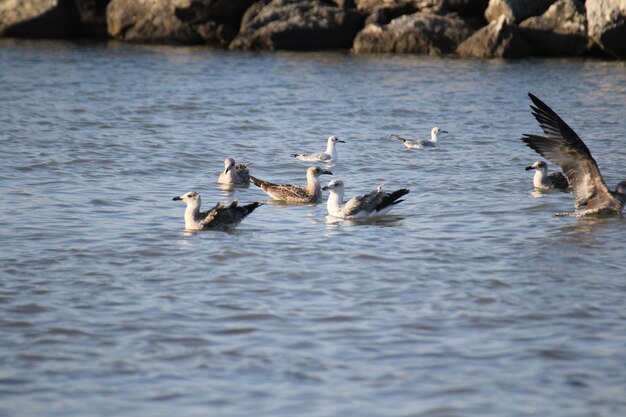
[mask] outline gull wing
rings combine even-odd
[[[531,148],[541,155],[559,166],[567,179],[575,195],[577,207],[586,205],[588,209],[605,206],[608,201],[614,200],[600,172],[596,162],[587,147],[571,127],[566,124],[557,113],[536,97],[530,93],[528,94],[535,106],[531,106],[532,112],[546,136],[524,134],[522,140]]]

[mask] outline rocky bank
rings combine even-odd
[[[88,37],[129,42],[179,44],[204,44],[216,47],[244,50],[308,50],[337,49],[350,50],[357,54],[398,53],[445,55],[479,58],[516,58],[534,55],[545,56],[567,56],[596,55],[626,59],[626,0],[259,0],[1,0],[0,5],[0,37],[61,38]]]

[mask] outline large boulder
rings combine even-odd
[[[0,35],[11,37],[54,38],[61,38],[73,36],[75,32],[74,17],[77,13],[73,0],[1,0],[0,5]]]
[[[519,26],[520,33],[526,42],[530,44],[535,54],[551,56],[564,56],[579,55],[588,50],[589,42],[587,35],[587,22],[584,4],[579,0],[557,0],[542,16],[532,17],[522,22]]]
[[[306,2],[290,0],[274,0],[265,5],[252,6],[253,12],[244,15],[239,33],[228,47],[232,49],[255,50],[307,50],[330,49],[350,49],[354,38],[363,24],[363,15],[354,10],[346,9],[330,5],[324,2],[315,0]]]
[[[626,0],[587,0],[586,4],[588,24],[588,34],[602,49],[616,57],[621,58],[626,58]]]
[[[131,42],[154,43],[165,43],[186,44],[197,43],[201,40],[192,23],[183,21],[176,16],[177,8],[183,9],[190,6],[189,0],[111,0],[107,7],[107,18],[108,34],[117,39]]]
[[[531,51],[530,47],[523,41],[517,27],[511,19],[505,15],[501,15],[498,19],[493,21],[460,44],[456,51],[461,57],[484,58],[516,58],[529,55]]]
[[[372,24],[365,27],[357,36],[354,41],[353,51],[358,54],[371,53],[410,53],[438,55],[453,53],[458,45],[473,33],[473,29],[466,23],[459,19],[423,13],[416,13],[409,16],[403,16],[393,20],[388,25],[380,26]]]
[[[491,22],[497,19],[503,14],[512,20],[513,22],[518,23],[530,17],[540,15],[546,11],[550,5],[557,0],[490,0],[487,8],[485,11],[485,16],[488,22]]]

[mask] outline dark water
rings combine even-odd
[[[558,111],[587,142],[611,187],[626,176],[626,63],[589,60],[480,61],[411,56],[354,56],[338,53],[233,53],[207,49],[1,40],[0,45],[0,373],[0,416],[528,416],[626,416],[626,308],[625,218],[595,219],[555,218],[552,213],[573,209],[573,197],[565,193],[533,194],[532,175],[523,168],[539,158],[519,140],[522,133],[540,133],[528,107],[527,91],[532,91]],[[321,151],[331,133],[347,141],[338,147],[340,161],[329,168],[346,183],[347,196],[365,193],[383,182],[387,191],[407,186],[411,192],[389,217],[370,223],[327,220],[325,205],[288,206],[271,204],[261,207],[233,232],[184,233],[183,205],[171,198],[193,189],[201,193],[206,208],[219,200],[266,200],[259,188],[223,190],[215,183],[227,155],[252,164],[253,175],[278,182],[303,183],[307,164],[288,158],[290,152]],[[410,151],[386,137],[391,133],[425,138],[433,125],[450,131],[435,151]]]

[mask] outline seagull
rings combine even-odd
[[[187,205],[184,216],[185,222],[185,228],[188,230],[227,230],[232,229],[257,208],[263,204],[256,202],[243,206],[238,206],[238,202],[234,201],[229,205],[218,203],[208,211],[200,212],[201,198],[197,192],[191,191],[172,199],[175,201],[179,200],[185,202]]]
[[[309,203],[315,203],[320,202],[322,197],[321,188],[319,181],[319,176],[323,174],[332,175],[332,172],[320,168],[315,166],[312,166],[307,169],[307,183],[306,187],[294,185],[279,185],[261,180],[253,176],[251,178],[254,184],[262,189],[266,193],[275,200],[279,200],[288,202]]]
[[[334,135],[328,137],[326,151],[322,153],[300,154],[291,154],[290,156],[294,157],[302,161],[309,162],[333,162],[338,160],[338,156],[335,147],[335,143],[345,143],[345,141],[339,139]]]
[[[227,158],[224,162],[224,171],[220,174],[218,179],[218,183],[222,184],[243,185],[248,185],[250,181],[249,171],[246,165],[240,163],[236,164],[233,158]]]
[[[346,219],[363,218],[378,216],[383,215],[389,212],[393,206],[403,201],[399,198],[409,193],[409,189],[400,189],[390,193],[382,192],[382,186],[377,187],[374,191],[369,194],[354,197],[344,203],[343,201],[344,193],[344,183],[340,180],[331,180],[328,185],[323,187],[322,190],[330,192],[327,202],[327,206],[328,214],[332,216]]]
[[[524,134],[521,140],[538,153],[559,166],[567,179],[575,195],[575,207],[581,209],[573,212],[557,213],[557,215],[567,215],[579,217],[595,214],[620,214],[626,201],[626,181],[622,181],[616,186],[615,193],[609,190],[601,174],[597,164],[587,147],[571,127],[555,112],[548,106],[534,95],[530,93],[528,94],[534,105],[531,105],[532,112],[546,136]]]
[[[411,149],[432,148],[436,147],[438,135],[444,133],[448,133],[446,130],[442,130],[438,127],[433,127],[431,131],[431,140],[411,140],[407,139],[395,134],[390,135],[390,138],[396,139],[401,141],[407,148]]]
[[[566,177],[560,172],[548,174],[548,167],[545,161],[537,161],[524,169],[527,171],[535,169],[535,173],[533,179],[533,184],[536,189],[546,189],[555,188],[561,190],[566,190],[570,187]]]

